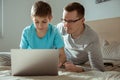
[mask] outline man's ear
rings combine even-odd
[[[82,19],[82,23],[84,24],[85,20],[84,16]]]

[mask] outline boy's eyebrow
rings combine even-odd
[[[42,19],[46,21],[48,20],[46,19]]]

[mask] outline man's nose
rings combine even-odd
[[[69,27],[70,26],[69,22],[66,22],[64,23],[65,27]]]

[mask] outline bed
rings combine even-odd
[[[79,73],[71,72],[67,72],[63,70],[59,70],[59,76],[11,76],[10,71],[10,67],[7,66],[3,67],[5,66],[1,66],[0,69],[1,70],[0,73],[0,80],[120,80],[120,73],[116,71],[108,71],[104,72],[96,71],[91,71]]]
[[[85,22],[92,27],[98,34],[100,38],[101,47],[104,63],[105,61],[105,72],[95,71],[96,70],[79,73],[73,72],[68,72],[63,69],[59,69],[58,74],[60,75],[56,76],[11,76],[10,58],[10,52],[0,52],[0,80],[120,80],[120,39],[119,35],[120,29],[120,17],[115,18],[105,19],[101,20],[89,21]],[[4,55],[4,59],[3,57]]]

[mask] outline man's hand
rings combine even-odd
[[[64,63],[65,69],[66,70],[72,72],[83,72],[84,71],[82,67],[78,67],[72,63],[70,62],[66,62]]]

